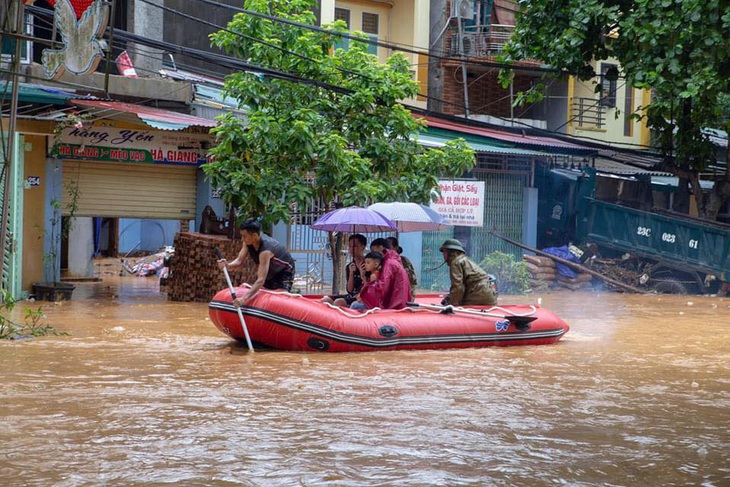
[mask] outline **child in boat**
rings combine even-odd
[[[382,296],[377,296],[377,293],[372,293],[372,284],[376,282],[379,277],[383,262],[383,255],[379,252],[372,251],[365,256],[365,261],[364,265],[365,271],[370,273],[368,280],[363,286],[355,301],[351,303],[350,308],[356,310],[363,311],[377,307],[382,307]]]

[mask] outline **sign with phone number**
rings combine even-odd
[[[484,223],[484,203],[485,181],[475,181],[443,180],[438,182],[441,195],[437,201],[430,204],[431,208],[438,212],[451,225],[459,226],[482,227]]]

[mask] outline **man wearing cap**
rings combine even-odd
[[[496,305],[496,296],[490,284],[488,274],[477,264],[468,257],[460,241],[455,239],[447,239],[439,249],[450,268],[451,287],[449,295],[444,298],[441,304],[462,305]]]

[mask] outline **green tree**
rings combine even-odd
[[[644,117],[655,138],[655,143],[664,155],[663,167],[691,184],[698,206],[705,217],[715,219],[724,202],[730,198],[730,170],[717,178],[709,198],[704,202],[699,184],[699,173],[715,160],[715,149],[704,132],[704,128],[730,128],[723,99],[730,91],[730,4],[725,0],[587,0],[536,0],[520,3],[520,12],[514,34],[506,49],[506,60],[538,59],[565,73],[576,73],[579,79],[588,80],[596,76],[591,66],[591,61],[615,58],[621,65],[621,74],[627,85],[652,90],[651,105],[637,108],[636,117]]]
[[[306,208],[318,201],[325,205],[338,202],[346,206],[398,200],[425,203],[431,199],[439,177],[458,177],[473,166],[474,155],[463,140],[453,142],[438,150],[425,150],[414,140],[424,126],[399,101],[417,96],[418,85],[412,78],[411,67],[404,55],[395,54],[384,64],[367,52],[367,43],[351,39],[348,49],[333,49],[347,28],[342,20],[318,30],[281,22],[274,18],[290,20],[300,24],[316,25],[312,0],[246,0],[244,9],[272,16],[267,18],[244,12],[237,14],[226,29],[211,35],[213,44],[261,69],[231,74],[225,79],[225,91],[247,109],[246,123],[231,115],[221,117],[215,131],[217,146],[210,151],[215,160],[203,167],[214,185],[220,188],[223,200],[249,215],[260,215],[270,224],[289,219],[291,209]],[[342,239],[329,235],[334,261],[339,262]],[[339,282],[340,266],[335,265],[335,288]]]

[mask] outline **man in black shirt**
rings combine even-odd
[[[290,290],[294,276],[295,261],[283,245],[273,238],[261,233],[260,223],[255,219],[248,219],[240,226],[241,234],[244,243],[237,257],[230,263],[224,259],[218,260],[218,266],[222,269],[227,266],[231,268],[240,267],[249,256],[258,267],[256,280],[246,295],[233,301],[233,305],[241,306],[253,297],[262,288],[274,290]]]

